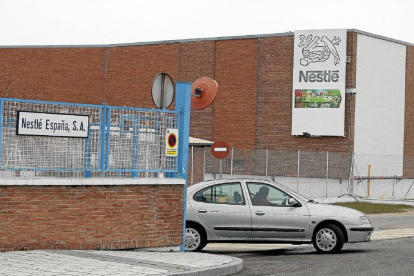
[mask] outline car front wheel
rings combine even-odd
[[[325,224],[320,227],[316,230],[312,240],[314,246],[316,250],[320,253],[334,253],[339,252],[342,248],[344,244],[345,240],[343,231],[335,224]]]
[[[200,229],[200,227],[192,225],[188,225],[186,226],[185,245],[185,250],[191,252],[201,251],[205,246],[206,244],[206,240],[204,232]]]

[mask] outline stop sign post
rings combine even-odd
[[[219,159],[219,169],[220,179],[222,179],[222,159],[223,159],[229,155],[230,149],[229,145],[224,141],[217,141],[212,145],[211,149],[212,155],[218,159]]]

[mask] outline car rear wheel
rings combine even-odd
[[[186,226],[185,245],[185,250],[191,252],[201,251],[206,245],[207,244],[205,234],[203,230],[198,226],[190,224]]]
[[[344,244],[345,240],[343,231],[335,224],[326,224],[317,228],[313,237],[312,241],[315,248],[319,253],[335,253],[339,252],[342,248]]]

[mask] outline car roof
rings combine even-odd
[[[249,181],[266,182],[270,182],[278,184],[281,184],[271,180],[267,179],[251,178],[232,178],[230,179],[219,179],[209,180],[197,183],[190,186],[188,188],[190,191],[200,188],[204,186],[208,186],[209,184],[213,184],[218,183],[216,184],[222,183],[226,183],[236,181]]]

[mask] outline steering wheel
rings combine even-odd
[[[287,206],[287,203],[288,199],[284,199],[282,203],[281,202],[281,206]]]

